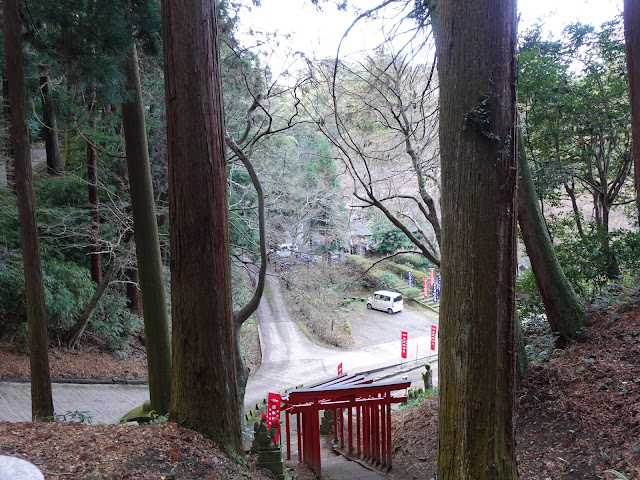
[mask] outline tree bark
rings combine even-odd
[[[30,364],[32,415],[33,421],[45,420],[53,415],[53,405],[48,354],[48,341],[46,319],[46,308],[41,266],[40,245],[37,227],[35,199],[30,154],[29,136],[27,124],[27,110],[21,39],[21,24],[19,16],[17,0],[3,0],[3,27],[12,133],[19,220],[23,256]]]
[[[232,302],[226,166],[224,152],[224,126],[217,29],[216,3],[205,0],[174,0],[162,3],[165,85],[169,171],[169,195],[172,301],[172,346],[173,356],[171,420],[207,435],[227,450],[242,452],[237,386]]]
[[[438,49],[440,84],[440,150],[442,166],[442,217],[443,223],[441,328],[439,361],[440,381],[440,397],[438,467],[438,480],[486,479],[505,480],[517,478],[514,430],[515,376],[515,338],[516,207],[515,196],[517,169],[515,145],[516,65],[516,6],[514,0],[480,0],[473,2],[442,0],[438,3]]]
[[[43,134],[45,142],[47,170],[50,175],[59,175],[62,167],[58,140],[57,125],[57,121],[55,113],[55,106],[51,95],[50,78],[45,72],[40,79],[40,84],[43,114],[43,122],[45,125],[43,128]]]
[[[640,226],[640,1],[636,0],[624,0],[624,23],[626,55],[630,96],[634,167],[634,173],[636,197],[636,204],[638,216],[638,223]]]
[[[168,413],[171,399],[171,345],[169,331],[169,317],[164,285],[155,206],[151,176],[145,121],[136,48],[133,42],[124,62],[127,80],[127,90],[134,93],[132,99],[122,104],[122,121],[125,139],[126,151],[138,270],[145,330],[151,409],[160,414]]]
[[[89,142],[86,142],[86,153],[88,184],[88,193],[91,212],[90,217],[92,237],[93,243],[91,257],[91,274],[92,280],[99,285],[102,283],[101,249],[99,241],[100,223],[99,202],[97,156],[96,147]],[[90,114],[90,128],[95,130],[95,120],[91,111]]]
[[[8,134],[5,139],[4,147],[4,151],[6,162],[6,180],[9,191],[15,194],[15,165],[13,151],[13,142],[10,134]],[[6,72],[3,72],[2,82],[3,110],[3,118],[6,125],[11,125],[11,118],[9,102],[9,92]]]
[[[518,171],[519,175],[518,192],[518,220],[523,239],[540,294],[543,300],[547,317],[551,330],[558,333],[566,339],[574,338],[578,330],[583,324],[586,314],[580,301],[566,277],[556,257],[551,240],[548,235],[545,222],[540,211],[535,189],[526,156],[525,143],[520,131],[518,138]]]

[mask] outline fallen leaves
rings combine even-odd
[[[0,454],[15,456],[30,461],[42,470],[48,480],[65,479],[120,479],[151,480],[177,478],[184,480],[209,478],[214,479],[244,479],[249,478],[262,479],[267,478],[251,467],[239,465],[225,455],[215,443],[194,432],[182,428],[170,422],[165,424],[144,426],[130,425],[102,425],[92,426],[73,423],[0,423]]]

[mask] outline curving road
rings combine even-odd
[[[268,392],[281,392],[300,384],[311,385],[337,375],[337,366],[342,363],[344,372],[355,373],[374,370],[400,364],[400,331],[407,331],[409,338],[407,349],[409,361],[430,355],[429,324],[438,324],[437,314],[407,310],[390,316],[386,313],[366,310],[365,306],[351,318],[352,336],[362,348],[355,350],[348,350],[318,346],[310,341],[302,332],[286,310],[277,277],[269,273],[265,287],[269,292],[262,297],[257,313],[261,345],[263,353],[262,365],[254,376],[249,379],[245,396],[245,410],[248,410],[267,396]],[[269,304],[267,296],[272,300]]]
[[[428,323],[437,323],[437,318],[432,314],[408,310],[390,316],[383,312],[367,311],[365,305],[350,318],[353,339],[364,347],[357,350],[346,350],[322,347],[310,342],[290,317],[285,307],[276,276],[269,275],[267,285],[272,306],[267,302],[265,294],[257,312],[263,357],[262,366],[248,382],[245,398],[245,412],[264,399],[269,392],[281,392],[300,384],[309,385],[336,376],[338,363],[342,363],[344,373],[356,373],[384,369],[373,374],[373,378],[399,379],[409,378],[417,387],[421,385],[421,367],[410,371],[416,357],[422,358],[432,353],[429,348]],[[92,418],[94,423],[116,423],[123,414],[136,407],[149,398],[147,385],[79,385],[55,383],[53,389],[55,412],[60,413],[82,411]],[[0,385],[0,421],[20,422],[31,420],[30,387],[29,382],[12,382],[2,381]],[[408,332],[408,360],[400,367],[400,332],[404,330]],[[437,381],[437,369],[434,369],[434,381]],[[416,343],[419,349],[416,353]]]

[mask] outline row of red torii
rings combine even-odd
[[[333,410],[334,428],[334,442],[339,444],[341,449],[350,456],[363,459],[382,469],[390,470],[392,465],[391,405],[395,403],[403,403],[407,401],[406,392],[410,385],[411,381],[378,382],[360,375],[344,374],[308,388],[294,389],[282,398],[281,411],[285,413],[285,423],[287,459],[291,459],[291,431],[290,416],[295,414],[297,427],[298,461],[310,466],[317,478],[321,478],[320,427],[319,412],[325,410]],[[391,393],[402,390],[404,394],[396,397]],[[345,412],[347,423],[345,432]]]

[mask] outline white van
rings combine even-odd
[[[383,290],[374,292],[372,296],[367,299],[367,309],[373,309],[385,311],[389,314],[392,314],[403,310],[403,298],[401,293]]]

